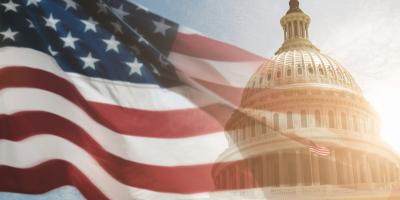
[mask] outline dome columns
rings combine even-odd
[[[221,168],[215,173],[214,182],[218,190],[254,188],[252,187],[295,187],[306,188],[310,186],[318,187],[323,189],[330,185],[343,186],[355,189],[361,187],[368,189],[386,187],[390,187],[399,180],[399,166],[392,162],[376,154],[367,154],[361,151],[350,149],[336,148],[332,148],[330,156],[320,156],[310,152],[307,148],[294,148],[261,154],[229,165]]]
[[[281,19],[281,25],[284,31],[284,43],[281,47],[276,54],[280,53],[287,50],[294,49],[313,49],[319,51],[309,40],[309,35],[308,30],[310,22],[310,17],[303,12],[299,7],[299,3],[298,0],[293,0],[289,2],[290,8],[286,15]]]
[[[330,180],[331,184],[336,185],[338,182],[337,163],[336,165],[337,161],[336,160],[336,154],[335,150],[331,150],[329,159],[330,163],[329,165],[330,171]]]
[[[310,22],[310,18],[306,15],[303,13],[291,13],[290,15],[286,15],[286,16],[282,18],[281,23],[283,30],[284,30],[285,42],[289,40],[303,39],[308,40],[308,29]]]

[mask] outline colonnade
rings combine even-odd
[[[308,25],[305,21],[301,20],[295,20],[289,22],[284,25],[283,24],[284,32],[285,32],[284,37],[285,41],[289,39],[300,38],[308,39]]]
[[[392,183],[399,180],[399,166],[390,161],[377,156],[356,151],[341,149],[330,149],[330,156],[319,156],[308,151],[308,149],[295,149],[291,150],[280,151],[236,162],[233,164],[224,168],[215,176],[215,183],[217,188],[223,189],[264,187],[295,186],[324,185],[358,185],[378,183]]]

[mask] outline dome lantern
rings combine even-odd
[[[303,12],[300,8],[298,0],[290,0],[289,4],[290,8],[287,12],[285,16],[281,20],[281,25],[284,31],[284,42],[282,46],[276,53],[277,54],[287,50],[294,49],[312,49],[318,51],[320,50],[314,46],[309,40],[309,34],[308,30],[310,22],[310,17]]]

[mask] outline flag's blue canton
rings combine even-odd
[[[107,79],[139,83],[148,83],[157,84],[162,83],[170,85],[179,84],[173,67],[166,59],[177,32],[178,25],[126,0],[17,0],[0,0],[0,46],[15,46],[32,48],[47,53],[55,58],[64,71],[77,73],[92,77],[98,77]]]

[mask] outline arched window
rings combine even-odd
[[[321,114],[319,110],[318,110],[316,111],[315,112],[315,123],[316,127],[321,127]]]
[[[353,130],[357,132],[358,130],[358,119],[354,114],[353,116]]]
[[[276,75],[278,77],[276,78],[281,78],[281,71],[278,71]]]
[[[286,72],[287,76],[291,76],[292,72],[292,70],[291,69],[287,69],[287,74]]]
[[[307,128],[307,116],[306,111],[302,110],[301,113],[301,127],[303,128]]]
[[[292,112],[287,112],[287,127],[288,129],[292,129],[293,127],[293,119]]]
[[[329,111],[328,114],[329,128],[335,128],[335,123],[334,120],[335,122],[334,115],[333,111]]]
[[[313,74],[314,72],[313,68],[311,67],[308,68],[310,74]]]
[[[341,121],[342,129],[346,130],[347,128],[347,117],[346,113],[342,112],[341,115]]]
[[[303,73],[303,71],[301,67],[298,67],[297,70],[298,75],[302,75]]]
[[[279,116],[276,112],[273,117],[274,119],[274,130],[279,130]]]
[[[262,126],[262,134],[266,134],[267,130],[266,118],[264,117],[262,117],[261,128]]]
[[[267,76],[267,80],[270,81],[272,77],[271,72],[269,72]]]
[[[321,68],[319,68],[319,72],[321,75],[325,75],[324,70]]]

